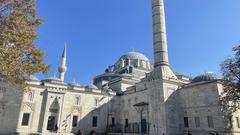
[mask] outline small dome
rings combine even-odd
[[[91,89],[98,89],[97,86],[96,86],[92,84],[88,85],[84,88]]]
[[[80,84],[74,81],[68,85],[73,86],[78,86],[76,87],[82,86]]]
[[[29,76],[24,79],[26,79],[32,81],[39,81],[39,80],[36,76],[32,75]]]
[[[120,57],[122,58],[119,59],[128,59],[126,58],[133,59],[138,59],[148,61],[150,60],[143,54],[139,52],[129,52],[127,53]]]
[[[206,73],[205,73],[196,77],[192,80],[192,83],[200,82],[207,81],[211,81],[219,79],[214,73],[210,72]]]

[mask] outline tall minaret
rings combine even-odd
[[[147,87],[150,92],[149,96],[149,123],[151,123],[150,128],[150,135],[175,135],[179,134],[179,125],[180,125],[177,121],[173,122],[171,121],[179,119],[176,114],[177,110],[177,106],[176,108],[177,103],[173,102],[177,99],[170,99],[176,96],[172,96],[172,95],[178,87],[179,82],[176,76],[169,66],[168,55],[167,43],[166,28],[165,17],[164,4],[164,0],[152,0],[153,35],[154,60],[154,70],[147,76],[148,80]]]
[[[167,43],[166,28],[165,17],[164,4],[164,0],[152,0],[152,8],[153,26],[153,35],[154,53],[154,67],[157,68],[161,66],[167,66],[169,65],[168,60],[168,54]]]
[[[166,77],[169,78],[176,78],[176,77],[172,71],[169,66],[168,53],[167,41],[166,30],[165,16],[164,5],[164,0],[152,0],[152,9],[153,35],[153,39],[154,57],[154,65],[155,71],[154,76],[156,76],[158,78]]]
[[[67,70],[66,61],[66,50],[67,52],[66,48],[67,50],[66,46],[66,44],[62,54],[61,64],[58,69],[59,73],[59,79],[60,77],[61,81],[64,81],[65,74]]]

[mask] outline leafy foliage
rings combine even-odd
[[[228,111],[228,113],[232,113],[236,111],[236,109],[239,109],[240,107],[240,45],[238,46],[233,48],[234,54],[235,52],[234,57],[226,59],[221,66],[222,74],[223,72],[224,81],[223,83],[224,91],[222,95],[222,99],[221,100],[226,109],[224,109]]]
[[[36,13],[35,0],[0,0],[0,76],[6,80],[11,83],[18,84],[23,84],[25,77],[32,75],[38,72],[48,73],[50,66],[43,63],[44,55],[42,51],[36,47],[34,41],[38,38],[36,28],[43,23],[43,20],[37,17]]]

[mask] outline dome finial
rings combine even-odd
[[[135,47],[133,46],[131,51],[134,52],[135,52]]]
[[[77,80],[73,79],[73,83],[76,83],[76,81]]]

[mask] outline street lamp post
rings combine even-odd
[[[141,124],[143,124],[142,122],[143,118],[142,120],[143,116],[142,116],[144,111],[148,109],[148,106],[149,104],[145,102],[141,102],[134,105],[134,106],[137,111],[140,115],[140,135],[142,135],[142,129],[143,131],[142,127],[143,125]]]

